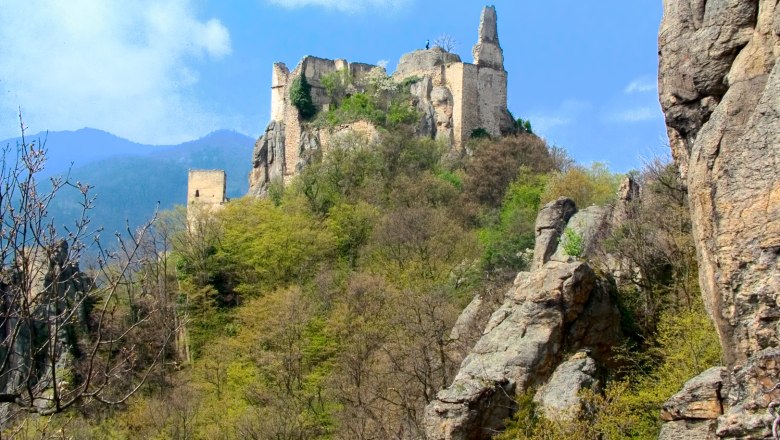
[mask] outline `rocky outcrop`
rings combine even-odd
[[[712,367],[691,380],[684,385],[682,390],[670,398],[663,406],[661,413],[661,419],[667,421],[690,419],[717,419],[722,413],[721,391],[722,385],[722,376],[725,372],[724,367]]]
[[[87,325],[86,306],[82,299],[92,284],[90,280],[69,257],[67,243],[63,240],[48,248],[39,247],[22,249],[16,256],[16,261],[6,281],[0,285],[1,306],[4,317],[0,326],[0,361],[0,394],[6,403],[9,396],[17,396],[17,400],[33,399],[29,403],[41,410],[46,410],[52,405],[51,390],[55,385],[59,387],[66,386],[67,377],[72,377],[73,359],[72,352],[77,343],[75,335],[80,331],[85,331]],[[10,415],[8,406],[0,405],[0,419],[6,421]]]
[[[664,0],[664,15],[659,37],[659,92],[674,158],[688,186],[699,265],[700,283],[705,304],[716,325],[728,370],[724,383],[724,415],[719,419],[717,433],[721,437],[764,436],[769,427],[758,422],[771,399],[780,397],[780,392],[764,393],[779,379],[774,370],[778,361],[780,314],[777,310],[780,297],[780,179],[776,178],[780,165],[780,67],[776,61],[780,53],[780,8],[775,0]]]
[[[595,361],[587,355],[587,351],[580,351],[557,367],[548,382],[538,389],[533,399],[546,419],[560,421],[569,421],[580,415],[583,405],[583,398],[581,393],[585,390],[597,391],[599,382],[595,377],[597,369]]]
[[[576,213],[576,207],[574,203],[571,199],[562,197],[544,206],[540,211],[537,217],[535,225],[535,237],[534,257],[532,265],[532,269],[537,269],[541,268],[543,264],[547,262],[557,249],[561,235],[570,218]]]
[[[612,345],[620,341],[619,311],[611,301],[612,283],[596,274],[589,264],[583,261],[563,262],[543,260],[540,266],[518,274],[501,307],[493,313],[481,337],[464,361],[451,385],[438,393],[437,398],[426,407],[425,428],[428,439],[486,439],[503,426],[503,421],[513,413],[515,394],[545,383],[562,360],[565,353],[588,348],[596,361],[607,363]],[[546,244],[556,243],[566,223],[576,209],[570,199],[559,199],[549,204],[540,212],[537,223],[545,233],[536,236]],[[554,245],[549,254],[555,251]]]
[[[609,214],[614,211],[617,205],[614,207],[593,205],[577,212],[572,216],[566,225],[566,229],[572,230],[575,235],[582,238],[583,248],[580,257],[585,258],[593,256],[599,248],[600,242],[602,237],[613,223],[609,222]],[[558,246],[553,255],[549,257],[551,260],[567,262],[573,261],[573,257],[567,254],[564,246]]]
[[[406,78],[414,76],[422,77],[442,68],[448,64],[461,62],[461,58],[456,54],[448,52],[438,46],[427,50],[418,50],[402,55],[393,76],[399,78]]]
[[[269,183],[273,180],[282,179],[285,167],[284,159],[285,129],[284,122],[278,121],[271,121],[266,128],[264,133],[255,144],[252,161],[252,169],[249,180],[250,184],[249,195],[259,196],[264,195],[267,190]]]

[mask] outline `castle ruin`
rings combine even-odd
[[[411,87],[413,102],[422,115],[417,132],[420,136],[428,136],[444,142],[452,149],[461,149],[474,130],[481,128],[494,137],[514,131],[514,122],[507,109],[507,75],[503,63],[503,53],[498,40],[496,11],[492,5],[483,9],[480,22],[477,42],[473,48],[473,63],[462,62],[459,56],[437,47],[412,52],[402,56],[392,77],[396,81],[415,80]],[[271,181],[285,182],[301,170],[315,151],[327,151],[329,139],[333,136],[332,130],[310,127],[303,121],[297,109],[290,101],[290,88],[296,78],[303,75],[311,87],[311,96],[316,111],[327,110],[332,102],[322,83],[323,76],[339,71],[346,71],[352,78],[359,78],[381,68],[370,64],[349,62],[343,59],[331,60],[306,55],[291,72],[284,63],[274,63],[272,74],[271,120],[255,145],[249,193],[255,196],[264,195]],[[358,131],[372,133],[362,122]],[[353,127],[339,127],[343,131]]]
[[[224,170],[189,170],[188,179],[187,205],[189,210],[191,206],[196,205],[206,207],[210,209],[217,209],[223,205],[227,201],[226,194],[226,175]]]

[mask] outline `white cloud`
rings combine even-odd
[[[657,89],[657,81],[654,77],[649,75],[646,75],[635,79],[627,85],[624,89],[624,93],[629,94],[636,93],[640,93],[655,92]]]
[[[568,125],[572,123],[572,119],[554,116],[538,116],[532,116],[528,119],[532,122],[533,130],[539,133],[546,133],[555,128]]]
[[[392,9],[401,7],[407,4],[409,0],[266,0],[270,3],[287,8],[298,8],[310,6],[316,6],[348,12],[354,12],[369,9]]]
[[[195,16],[190,0],[136,0],[129,2],[107,2],[103,0],[5,0],[0,14],[0,93],[0,138],[18,135],[14,121],[17,106],[21,106],[31,131],[73,129],[88,126],[104,129],[133,140],[152,143],[169,143],[193,138],[207,130],[219,127],[219,117],[211,114],[191,96],[192,86],[199,81],[195,63],[221,58],[231,53],[230,34],[218,19],[200,20]]]
[[[549,135],[552,130],[575,123],[581,115],[593,106],[589,103],[584,101],[573,99],[569,99],[562,102],[558,107],[551,111],[531,113],[528,117],[532,124],[534,132],[544,135]]]
[[[661,118],[662,116],[661,110],[656,106],[645,106],[626,110],[614,115],[613,119],[619,122],[641,122]]]

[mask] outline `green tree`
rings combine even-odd
[[[596,162],[588,168],[577,166],[569,167],[566,171],[553,174],[548,183],[542,196],[543,204],[561,197],[570,197],[580,210],[591,205],[603,205],[614,201],[621,180],[623,176],[619,174],[611,173],[605,164]]]
[[[225,276],[235,284],[235,293],[249,297],[259,296],[292,282],[300,282],[312,276],[323,262],[334,254],[335,248],[331,231],[322,227],[320,221],[293,203],[279,207],[267,200],[241,199],[228,204],[221,214],[224,221],[224,233],[216,257],[222,266]]]
[[[306,78],[305,74],[301,73],[298,77],[294,78],[290,87],[289,95],[291,103],[298,109],[299,113],[303,119],[308,119],[312,117],[316,114],[316,109],[313,102],[311,94],[311,87]]]

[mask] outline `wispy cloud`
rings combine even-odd
[[[649,75],[645,75],[631,81],[624,89],[624,93],[629,94],[636,93],[640,93],[655,92],[657,89],[657,80],[653,76]]]
[[[346,12],[354,12],[371,9],[392,9],[401,7],[407,4],[411,0],[265,0],[270,3],[287,8],[298,8],[310,6],[315,6],[338,10]]]
[[[199,20],[191,7],[192,0],[141,0],[129,2],[108,2],[101,0],[57,1],[42,0],[6,0],[0,12],[0,79],[4,95],[0,102],[0,134],[11,137],[19,134],[12,131],[17,106],[21,106],[32,130],[78,128],[91,125],[134,140],[153,143],[176,142],[196,136],[205,130],[219,127],[219,117],[209,113],[195,98],[192,86],[198,82],[197,64],[224,57],[231,53],[231,40],[227,28],[217,19]]]
[[[532,124],[534,131],[543,135],[549,135],[552,130],[575,123],[582,114],[593,106],[589,103],[584,101],[573,99],[568,99],[552,110],[532,112],[528,117]]]
[[[662,116],[661,110],[656,106],[645,106],[626,110],[614,114],[612,119],[618,122],[641,122],[661,118]]]
[[[565,126],[570,124],[574,121],[572,119],[568,118],[553,116],[533,116],[528,119],[532,122],[533,128],[536,131],[540,133],[546,133],[553,129],[557,127]]]

